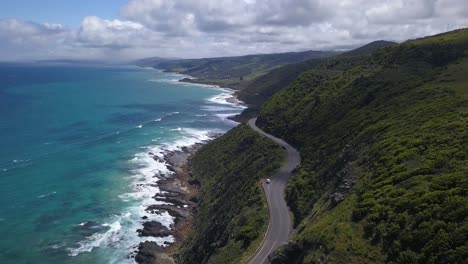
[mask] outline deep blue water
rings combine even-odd
[[[236,124],[225,119],[228,115],[239,112],[241,108],[227,103],[222,99],[229,96],[229,91],[198,85],[179,83],[180,76],[155,70],[132,67],[119,67],[50,65],[0,64],[0,263],[133,263],[129,255],[142,239],[137,236],[135,230],[140,227],[145,205],[154,201],[150,198],[158,189],[147,184],[153,182],[155,174],[167,173],[164,164],[156,162],[148,153],[159,155],[166,149],[173,149],[209,138],[214,133],[225,132]],[[154,219],[168,225],[172,221],[170,215],[160,215]],[[155,241],[160,243],[173,239],[169,237]]]

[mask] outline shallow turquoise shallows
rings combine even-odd
[[[0,263],[133,263],[130,254],[141,240],[136,234],[145,200],[151,197],[153,189],[137,188],[139,183],[164,169],[144,155],[149,151],[160,151],[188,145],[210,138],[213,134],[225,132],[236,124],[225,117],[239,112],[241,107],[224,102],[231,92],[226,90],[177,82],[182,76],[150,69],[131,67],[78,66],[33,64],[0,64]]]

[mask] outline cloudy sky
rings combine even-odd
[[[98,0],[16,0],[0,2],[0,60],[58,59],[62,58],[83,59],[126,60],[153,56],[190,58],[308,50],[346,49],[381,39],[398,41],[425,36],[468,26],[468,0],[462,0]]]

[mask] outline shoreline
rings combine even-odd
[[[217,82],[204,81],[197,78],[193,76],[187,74],[183,74],[175,71],[166,70],[153,67],[150,67],[150,68],[163,72],[175,74],[179,75],[181,77],[178,81],[178,82],[187,83],[194,85],[199,85],[205,87],[217,89],[231,92],[232,93],[230,98],[225,98],[228,103],[244,107],[244,109],[248,107],[246,103],[239,99],[237,95],[235,94],[240,90],[235,88],[229,87],[223,87],[221,83]]]
[[[190,165],[191,157],[204,145],[211,140],[206,140],[187,147],[183,147],[179,150],[169,151],[165,153],[163,158],[154,157],[156,160],[167,162],[169,170],[174,173],[166,178],[155,181],[161,191],[154,196],[155,201],[163,202],[163,204],[156,204],[148,206],[146,210],[148,214],[159,214],[163,212],[168,212],[174,218],[174,222],[168,229],[156,221],[144,221],[142,229],[136,230],[140,237],[161,237],[174,236],[174,243],[165,243],[165,246],[160,246],[155,242],[148,241],[138,244],[138,251],[134,257],[137,263],[148,264],[160,263],[167,264],[175,263],[173,257],[176,250],[187,237],[192,223],[193,212],[197,205],[198,183],[190,178]],[[147,220],[144,216],[142,219]]]
[[[146,215],[142,217],[143,222],[142,227],[136,230],[139,237],[166,238],[170,236],[174,237],[173,242],[165,242],[160,246],[154,241],[147,241],[139,243],[136,250],[129,257],[134,259],[137,263],[144,264],[153,264],[157,263],[168,264],[175,264],[174,256],[177,250],[189,235],[193,221],[193,215],[198,205],[198,201],[197,196],[199,187],[199,183],[191,179],[190,166],[191,159],[197,151],[210,141],[225,133],[221,134],[213,134],[208,139],[200,141],[188,146],[181,146],[174,150],[166,150],[162,156],[148,154],[156,161],[166,164],[167,168],[171,173],[162,178],[158,175],[154,175],[155,180],[153,184],[159,188],[159,192],[153,195],[154,204],[148,206],[145,211],[149,216],[157,214],[167,213],[175,219],[169,228],[156,221],[152,220]],[[213,103],[234,105],[245,109],[246,105],[235,96],[235,90],[228,88],[224,88],[217,85],[194,83],[190,83],[192,84],[221,90],[230,94],[227,96],[220,96],[215,100],[211,100]],[[182,82],[187,75],[176,73],[182,77],[178,82]]]

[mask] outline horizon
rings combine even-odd
[[[463,0],[437,0],[365,1],[332,0],[327,2],[312,0],[287,0],[199,1],[186,0],[174,2],[168,0],[68,1],[49,0],[38,2],[27,0],[0,4],[0,56],[3,61],[15,62],[45,60],[100,60],[108,62],[124,62],[152,57],[193,59],[198,58],[227,57],[305,51],[338,51],[349,50],[379,40],[399,42],[468,27],[468,7]]]
[[[0,264],[34,263],[89,264],[200,264],[379,263],[465,263],[468,244],[468,187],[467,183],[468,157],[468,5],[465,0],[103,0],[17,0],[0,3],[0,199]]]

